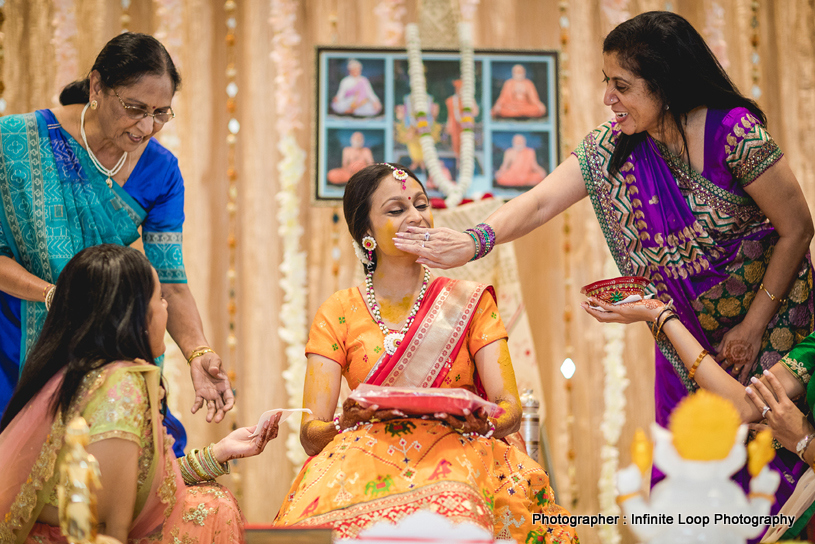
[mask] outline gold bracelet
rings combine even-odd
[[[704,357],[708,355],[708,350],[703,349],[700,353],[696,360],[689,371],[688,376],[690,380],[694,379],[695,374]]]
[[[203,355],[207,353],[214,353],[214,350],[207,346],[202,346],[197,348],[191,353],[187,359],[188,365],[191,365],[192,360]]]
[[[618,496],[616,499],[617,504],[620,505],[624,502],[636,496],[640,495],[640,491],[639,491],[627,494]]]
[[[655,339],[658,340],[659,335],[665,323],[671,318],[676,316],[672,309],[666,307],[657,317],[656,324],[656,332],[654,335]],[[660,323],[659,321],[662,316],[665,316]]]
[[[47,311],[49,311],[52,304],[55,292],[56,286],[52,284],[48,289],[44,297],[44,303]]]
[[[775,503],[776,499],[775,496],[770,494],[757,492],[750,492],[748,496],[752,499],[753,498],[759,498],[764,499],[771,503],[771,504]]]
[[[781,304],[785,303],[788,300],[785,298],[780,298],[775,296],[767,290],[764,286],[763,282],[759,285],[759,289],[764,291],[774,303],[775,302],[777,301]]]

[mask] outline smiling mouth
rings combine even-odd
[[[144,137],[142,136],[138,136],[128,132],[126,134],[134,141],[139,141],[143,140]]]
[[[628,113],[626,112],[615,112],[616,118],[619,120],[624,120],[628,115]]]

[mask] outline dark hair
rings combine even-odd
[[[138,33],[127,32],[118,35],[109,41],[99,53],[91,70],[99,72],[104,89],[130,85],[147,75],[162,76],[167,73],[173,82],[173,94],[181,87],[181,78],[169,54],[161,43],[151,35]],[[87,78],[72,82],[63,89],[59,97],[60,103],[64,105],[75,104],[83,104],[89,102],[89,90],[90,80]]]
[[[109,243],[84,249],[75,255],[64,268],[57,281],[53,302],[38,340],[28,356],[19,382],[0,423],[1,432],[23,408],[61,369],[65,368],[64,380],[51,401],[51,410],[55,414],[69,406],[84,376],[91,371],[114,361],[141,358],[149,362],[153,361],[147,329],[149,303],[155,287],[151,266],[144,254],[130,248]]]
[[[370,216],[371,206],[371,197],[385,177],[392,175],[395,169],[403,170],[420,185],[426,195],[426,190],[424,186],[414,173],[408,168],[402,165],[394,163],[377,163],[361,169],[350,178],[345,188],[343,199],[343,207],[345,219],[352,238],[361,246],[363,237],[370,234],[371,230]],[[372,269],[376,270],[376,253],[372,261]]]
[[[618,62],[623,68],[644,79],[648,89],[663,107],[661,120],[664,124],[666,113],[671,115],[683,140],[686,153],[688,147],[683,122],[689,111],[701,106],[716,109],[746,108],[765,125],[766,116],[755,102],[743,96],[732,82],[702,37],[686,19],[672,12],[652,11],[637,16],[620,24],[607,35],[603,44],[603,53],[616,53]],[[616,174],[637,145],[648,136],[643,132],[632,135],[621,134],[610,161],[609,173]]]

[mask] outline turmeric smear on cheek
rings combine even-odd
[[[388,219],[384,226],[375,232],[375,238],[377,239],[378,243],[383,251],[389,254],[393,254],[394,252],[398,251],[393,243],[393,239],[397,231],[397,228],[392,219]]]

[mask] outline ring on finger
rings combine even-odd
[[[424,240],[427,241],[429,241],[430,237],[430,233],[429,232],[425,232],[424,236]]]
[[[767,413],[771,411],[771,408],[767,405],[766,404],[762,410],[761,415],[762,418],[765,418]]]

